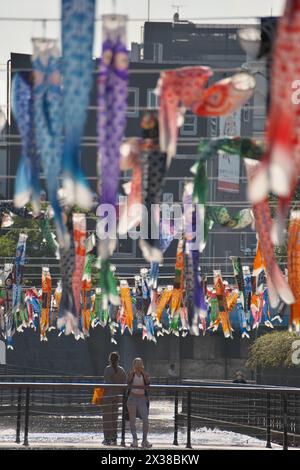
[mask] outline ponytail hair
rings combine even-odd
[[[109,362],[111,366],[112,366],[115,372],[117,372],[117,370],[119,363],[120,358],[119,353],[115,351],[115,352],[110,353],[109,358]]]

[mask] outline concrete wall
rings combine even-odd
[[[230,380],[238,369],[242,369],[247,377],[250,378],[250,374],[244,366],[248,354],[249,340],[242,340],[237,336],[232,340],[225,340],[221,333],[213,334],[208,333],[204,336],[180,338],[173,335],[167,335],[158,339],[157,344],[142,339],[141,335],[131,336],[127,334],[119,337],[117,345],[110,342],[109,332],[100,328],[91,331],[91,336],[84,341],[76,341],[73,336],[58,337],[57,332],[53,331],[48,334],[48,342],[40,342],[39,335],[31,330],[26,330],[21,334],[14,335],[14,351],[7,351],[7,364],[23,368],[28,371],[36,369],[43,370],[48,373],[66,373],[80,375],[95,375],[102,376],[106,365],[109,353],[115,350],[119,351],[121,358],[121,364],[126,371],[130,370],[132,362],[135,357],[142,357],[149,372],[153,377],[167,377],[170,363],[174,363],[180,376],[187,379],[226,379]]]
[[[248,356],[248,350],[251,343],[249,340],[241,340],[238,336],[232,340],[223,338],[221,334],[208,335],[201,337],[178,338],[174,337],[169,339],[169,357],[164,359],[148,358],[147,365],[150,373],[154,376],[167,376],[169,365],[172,361],[176,366],[177,372],[182,378],[189,379],[205,379],[230,380],[234,377],[236,370],[242,370],[246,378],[251,379],[253,374],[244,366]]]

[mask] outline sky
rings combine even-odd
[[[213,23],[222,22],[242,23],[253,22],[255,17],[281,14],[285,1],[283,0],[162,0],[96,0],[97,8],[96,17],[100,18],[103,13],[111,13],[115,7],[115,12],[128,15],[127,41],[129,48],[131,42],[141,42],[143,22],[148,18],[148,2],[150,6],[150,20],[171,20],[176,10],[175,4],[180,5],[179,12],[181,19],[193,20],[197,22]],[[49,38],[60,37],[60,22],[19,21],[26,18],[47,19],[60,18],[60,8],[61,0],[0,0],[0,105],[5,113],[6,93],[6,64],[11,52],[26,53],[31,53],[31,37],[44,36]],[[99,56],[101,48],[101,23],[97,21],[94,45],[94,56]],[[14,18],[10,21],[3,20],[3,18]],[[199,20],[202,18],[209,18],[209,20]],[[218,22],[216,18],[221,18]],[[225,17],[230,19],[221,19]]]

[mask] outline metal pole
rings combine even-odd
[[[288,440],[287,427],[288,423],[287,408],[287,397],[285,393],[284,392],[282,396],[283,408],[283,414],[282,418],[283,422],[283,450],[288,450]]]
[[[22,389],[19,389],[18,392],[18,400],[17,415],[16,434],[16,443],[20,443],[20,437],[21,419],[21,414],[22,396]]]
[[[123,393],[122,404],[122,415],[121,434],[121,446],[125,447],[125,423],[126,425],[125,413],[127,404],[126,403],[126,392],[124,389]]]
[[[271,439],[270,420],[270,395],[271,394],[267,393],[267,401],[266,418],[267,422],[266,423],[266,447],[268,448],[272,448],[271,443]]]
[[[24,446],[28,446],[29,444],[28,439],[29,421],[29,415],[30,397],[30,390],[29,386],[26,390],[26,396],[25,415],[25,423],[24,436],[24,440],[23,444]]]
[[[174,436],[173,445],[179,446],[178,445],[178,392],[176,389],[175,393],[174,408]]]
[[[147,19],[148,23],[150,20],[150,0],[148,0],[148,6]]]
[[[187,441],[186,448],[192,448],[191,443],[191,393],[189,390],[187,393]]]

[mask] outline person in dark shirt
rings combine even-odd
[[[233,383],[244,384],[245,384],[248,382],[244,379],[243,374],[241,371],[237,371],[235,375],[236,377],[233,381]]]
[[[122,401],[123,389],[106,387],[103,399],[103,428],[104,438],[103,445],[117,445],[117,433],[118,413],[118,409]],[[123,368],[119,365],[120,357],[118,352],[112,352],[109,356],[109,365],[105,368],[104,375],[104,384],[126,384],[126,374]]]

